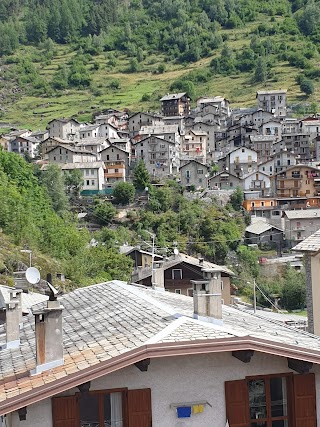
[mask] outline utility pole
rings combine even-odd
[[[256,313],[256,282],[254,278],[253,280],[253,305],[254,313]]]

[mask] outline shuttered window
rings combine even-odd
[[[77,400],[75,396],[67,397],[53,398],[52,401],[52,407],[53,427],[79,427]]]
[[[75,396],[54,398],[52,400],[52,407],[53,427],[104,427],[108,426],[113,427],[152,427],[151,406],[151,389],[142,389],[140,390],[126,390],[94,391],[82,394],[78,393]]]
[[[226,414],[230,427],[291,427],[292,424],[296,427],[316,427],[316,403],[315,380],[314,374],[298,375],[282,374],[277,375],[261,376],[255,378],[249,378],[242,380],[225,382],[226,408]]]
[[[140,390],[128,390],[128,403],[127,401],[128,409],[128,427],[152,427],[151,402],[151,389],[142,389]]]
[[[304,375],[296,375],[293,377],[294,399],[294,410],[296,423],[295,427],[316,427],[317,424],[316,409],[315,377],[314,374],[308,374]]]

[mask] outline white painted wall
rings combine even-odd
[[[125,387],[130,389],[151,388],[152,398],[152,409],[153,427],[226,427],[224,381],[242,379],[247,376],[290,372],[285,358],[256,353],[249,364],[245,364],[232,357],[231,353],[217,354],[153,359],[150,364],[148,372],[140,372],[134,365],[109,375],[93,381],[91,386],[91,390],[107,389]],[[51,400],[47,399],[42,402],[28,407],[27,420],[20,423],[16,414],[13,414],[13,422],[6,427],[52,427]],[[206,406],[204,413],[194,415],[189,419],[177,419],[175,410],[170,408],[170,403],[183,403],[203,400],[209,402],[213,407]],[[317,390],[317,406],[320,407],[320,367],[315,367]],[[62,395],[73,395],[78,389],[72,389]],[[320,423],[320,411],[318,411],[318,423]]]

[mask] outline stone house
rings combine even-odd
[[[161,107],[161,114],[164,116],[185,116],[189,115],[190,111],[190,98],[187,93],[183,93],[167,94],[160,99]]]
[[[87,137],[76,143],[75,148],[78,149],[88,151],[96,154],[98,158],[99,156],[100,151],[107,147],[108,143],[106,139],[101,137],[93,137],[91,138]]]
[[[284,236],[283,230],[265,222],[266,221],[259,220],[246,227],[245,234],[246,244],[270,245],[274,245],[279,246],[283,244]]]
[[[153,126],[162,125],[164,124],[162,116],[156,114],[145,112],[139,112],[131,115],[128,119],[128,126],[129,134],[131,137],[137,134],[143,126]]]
[[[49,122],[47,126],[48,133],[50,138],[59,138],[65,140],[75,140],[80,138],[79,132],[81,125],[77,120],[73,119],[61,119],[54,119]]]
[[[286,98],[287,90],[283,90],[258,90],[256,96],[258,108],[260,108],[266,111],[271,113],[275,116],[284,117],[286,116]]]
[[[289,246],[293,245],[300,241],[301,241],[310,236],[317,231],[320,227],[320,209],[307,208],[307,209],[294,210],[290,210],[284,211],[283,215],[285,228],[284,227],[285,234],[285,238]]]
[[[97,156],[95,153],[74,147],[69,146],[65,145],[59,145],[50,149],[47,153],[47,158],[50,163],[75,163],[94,162],[97,160]]]
[[[236,188],[237,186],[242,187],[242,180],[238,177],[227,171],[223,171],[214,175],[208,179],[208,185],[210,189],[225,190],[232,190]]]
[[[91,124],[89,125],[88,125],[81,127],[79,131],[79,135],[81,140],[83,139],[90,138],[95,138],[99,135],[99,131],[100,125],[96,124]]]
[[[272,159],[258,164],[258,171],[262,172],[270,176],[274,174],[274,160]]]
[[[258,127],[258,128],[264,123],[274,118],[273,114],[264,110],[260,108],[252,112],[247,112],[249,113],[244,114],[238,119],[238,123],[242,126],[252,125]]]
[[[0,327],[0,336],[4,339],[0,352],[1,370],[0,397],[0,414],[7,427],[76,427],[80,426],[155,427],[181,426],[222,427],[257,427],[263,423],[268,427],[272,425],[314,427],[320,422],[319,405],[319,363],[320,351],[319,338],[282,323],[271,321],[261,316],[221,304],[221,271],[203,268],[203,278],[192,282],[193,298],[132,285],[116,281],[81,288],[36,308],[33,314],[24,317],[20,330],[18,304],[13,300],[7,310],[11,319],[7,324],[7,335],[4,327]]]
[[[208,166],[202,163],[195,160],[191,160],[180,167],[180,175],[181,185],[184,187],[189,187],[193,186],[197,189],[202,187],[204,189],[208,187],[208,181],[209,175]]]
[[[207,156],[208,158],[214,156],[214,152],[217,151],[215,141],[215,133],[218,126],[216,123],[209,120],[205,120],[201,118],[196,118],[196,119],[192,127],[193,130],[198,131],[202,131],[206,133],[207,135]]]
[[[179,171],[180,162],[179,155],[179,145],[170,140],[168,140],[155,136],[149,136],[134,143],[135,157],[135,161],[143,160],[150,175],[161,180],[176,177]]]
[[[275,141],[275,137],[271,135],[270,136],[264,135],[252,135],[249,139],[249,145],[248,143],[249,148],[250,148],[257,152],[257,159],[258,163],[262,163],[267,161],[270,160],[273,154],[273,145]]]
[[[223,171],[227,171],[241,178],[246,175],[257,170],[258,159],[257,156],[257,152],[253,150],[246,147],[239,147],[230,152],[224,157],[218,160],[218,164],[219,172]]]
[[[307,117],[301,120],[299,124],[302,133],[305,133],[309,135],[313,138],[319,136],[320,134],[320,117],[316,115],[315,116]]]
[[[276,141],[281,140],[282,136],[282,124],[280,120],[278,119],[273,118],[261,124],[259,128],[259,133],[266,136],[272,136],[274,137]]]

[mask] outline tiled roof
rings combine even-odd
[[[148,348],[153,349],[152,344],[156,344],[157,348],[174,344],[186,348],[193,343],[206,341],[215,347],[229,341],[232,346],[245,342],[262,343],[265,353],[278,354],[286,349],[298,356],[302,353],[307,361],[309,356],[320,362],[320,338],[294,329],[279,322],[267,320],[259,316],[229,307],[223,306],[223,325],[217,325],[193,319],[193,300],[189,297],[172,293],[155,291],[145,287],[128,285],[123,282],[115,281],[78,289],[64,296],[61,300],[63,307],[63,330],[64,364],[43,373],[30,376],[30,370],[35,369],[35,353],[34,320],[31,314],[23,319],[20,348],[0,350],[0,414],[10,412],[9,408],[26,406],[32,399],[40,399],[45,390],[48,398],[56,393],[58,385],[66,390],[71,387],[68,381],[75,381],[74,385],[82,383],[88,372],[96,378],[119,368],[115,365],[117,360],[125,360],[130,364],[130,355],[139,353],[143,357]],[[3,341],[4,327],[0,325],[0,341]]]
[[[284,212],[288,219],[301,219],[316,218],[320,218],[320,209],[315,208],[317,209],[306,208],[308,209],[294,210],[290,210],[284,211]]]
[[[257,221],[247,227],[246,228],[246,232],[254,234],[259,235],[274,228],[280,231],[282,231],[280,229],[269,224],[264,221],[260,220],[261,221]]]
[[[295,251],[306,252],[318,252],[320,249],[320,229],[313,234],[305,239],[297,245],[296,246],[291,249]]]
[[[180,93],[168,94],[164,96],[160,99],[160,102],[165,101],[173,100],[175,99],[179,99],[186,95],[185,91],[184,93]]]
[[[48,296],[39,293],[31,292],[25,293],[23,292],[21,296],[22,300],[22,308],[23,312],[28,313],[30,309],[33,305],[38,304],[47,300],[48,300]],[[10,296],[9,291],[15,289],[10,287],[0,285],[0,309],[6,307],[6,302],[7,304],[10,300]]]

